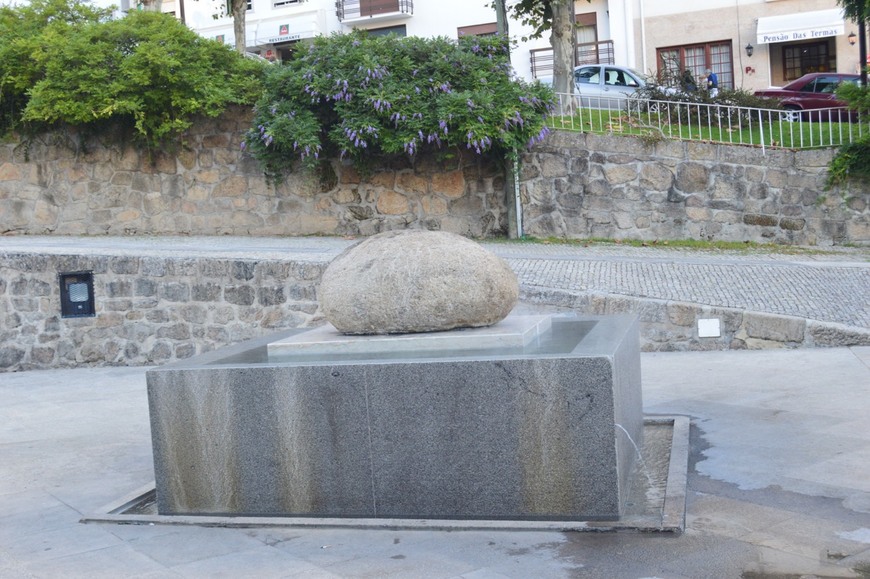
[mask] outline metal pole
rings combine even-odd
[[[519,163],[520,165],[519,151],[515,150],[515,157],[513,163],[513,173],[514,195],[516,207],[515,209],[516,215],[516,228],[517,238],[519,239],[523,238],[522,207],[519,180]]]

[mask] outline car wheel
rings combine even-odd
[[[788,108],[780,113],[780,120],[786,122],[796,122],[801,120],[801,113],[800,109],[792,108]]]

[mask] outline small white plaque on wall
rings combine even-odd
[[[720,319],[698,319],[698,338],[708,338],[719,337],[721,336],[720,325]]]

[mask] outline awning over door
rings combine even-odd
[[[830,9],[826,10],[805,12],[778,16],[762,17],[758,19],[757,30],[757,44],[763,44],[819,39],[845,34],[845,23],[842,9]]]

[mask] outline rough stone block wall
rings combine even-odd
[[[438,158],[430,157],[373,168],[372,175],[362,176],[347,164],[334,160],[322,178],[303,172],[292,173],[281,186],[269,185],[256,161],[242,151],[241,142],[250,124],[251,112],[239,109],[217,119],[203,119],[184,137],[184,145],[178,152],[158,151],[149,153],[136,148],[107,144],[93,137],[61,133],[43,136],[28,144],[0,143],[0,234],[125,235],[313,235],[370,235],[391,229],[420,228],[448,231],[480,239],[506,232],[503,170],[495,163],[468,152],[452,151]]]
[[[315,260],[247,259],[159,256],[10,253],[0,252],[0,372],[84,366],[119,365],[160,365],[287,328],[315,326],[325,322],[318,309],[317,289],[328,262]],[[870,330],[765,313],[657,299],[529,286],[522,288],[522,302],[594,315],[633,314],[640,320],[642,350],[647,351],[870,345]],[[61,317],[59,273],[93,272],[95,316],[89,317]],[[696,327],[699,318],[721,319],[721,337],[699,339]]]
[[[325,264],[291,261],[222,260],[218,259],[162,257],[7,254],[0,257],[0,371],[71,367],[82,365],[151,365],[184,358],[280,329],[305,326],[318,321],[316,291]],[[59,273],[93,271],[95,317],[61,317]]]
[[[668,140],[650,145],[632,137],[556,132],[524,156],[521,180],[525,233],[536,237],[597,238],[655,240],[686,239],[759,242],[808,245],[870,244],[870,187],[856,185],[824,191],[828,165],[833,155],[833,150],[767,150],[751,147]]]
[[[241,151],[241,141],[251,119],[248,110],[237,110],[218,119],[201,120],[186,136],[184,147],[176,153],[155,152],[151,156],[132,147],[121,148],[75,135],[54,134],[27,145],[0,143],[0,233],[84,235],[369,235],[392,229],[417,228],[448,231],[478,238],[503,235],[507,228],[503,170],[496,163],[465,152],[376,167],[372,175],[362,176],[342,162],[332,161],[324,176],[294,173],[278,187],[268,185],[255,161]],[[685,239],[770,242],[811,245],[870,244],[870,186],[823,190],[832,150],[762,150],[758,148],[665,140],[651,145],[633,137],[556,131],[524,156],[521,189],[525,234],[542,237],[662,240]]]

